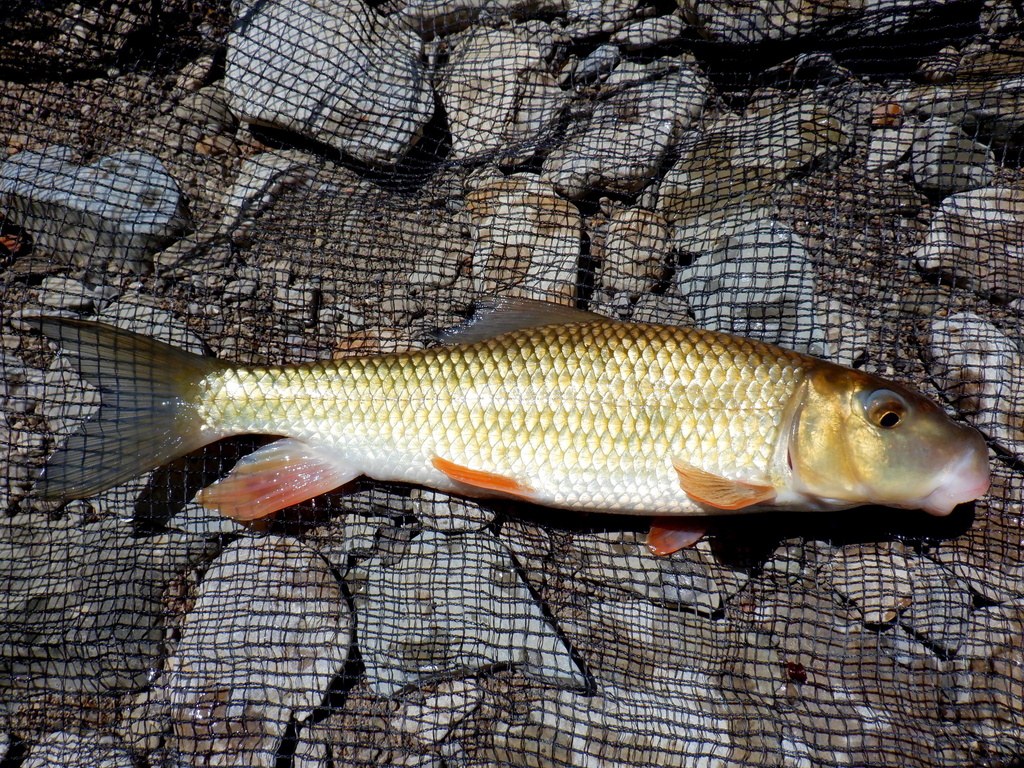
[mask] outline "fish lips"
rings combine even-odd
[[[916,507],[936,516],[945,516],[951,513],[957,505],[975,500],[985,495],[990,487],[990,473],[987,448],[980,434],[972,430],[971,439],[961,454],[948,465],[939,483],[932,492],[915,504]]]

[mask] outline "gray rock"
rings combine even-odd
[[[161,622],[167,611],[162,599],[165,584],[204,552],[206,544],[185,536],[139,538],[119,519],[110,517],[91,524],[34,523],[3,528],[0,541],[4,562],[11,564],[0,608],[3,614],[1,622],[7,629],[0,644],[2,698],[23,706],[48,695],[94,695],[128,691],[143,685],[158,662],[164,638]]]
[[[687,300],[699,327],[726,331],[766,341],[820,356],[825,353],[823,324],[817,321],[814,302],[815,277],[813,264],[801,238],[771,218],[751,221],[737,221],[731,233],[724,222],[721,227],[723,235],[710,252],[676,273],[673,291]]]
[[[835,558],[829,565],[832,586],[845,599],[851,602],[861,614],[865,623],[871,625],[888,624],[911,605],[914,595],[914,585],[912,578],[914,567],[908,558],[915,560],[903,545],[895,542],[880,542],[876,544],[860,544],[847,546],[838,551]]]
[[[473,276],[479,293],[490,293],[499,289],[529,298],[575,300],[581,250],[582,218],[575,205],[555,195],[550,186],[522,173],[476,189],[467,194],[466,203],[474,230]]]
[[[392,722],[393,726],[397,731],[411,735],[422,744],[427,745],[439,744],[448,737],[452,730],[479,708],[483,700],[483,691],[469,681],[455,680],[442,683],[437,691],[421,702],[405,704]]]
[[[989,147],[974,140],[957,126],[940,118],[933,118],[917,129],[910,151],[908,164],[915,183],[926,191],[945,195],[982,187],[990,182],[997,168],[995,160]]]
[[[585,687],[585,678],[561,639],[548,622],[499,541],[486,534],[445,535],[426,531],[408,543],[402,556],[391,565],[375,557],[359,565],[365,576],[365,587],[354,599],[360,627],[360,646],[369,682],[376,694],[389,697],[405,687],[433,677],[461,676],[497,664],[517,664],[531,677],[556,686]]]
[[[915,558],[913,562],[912,582],[913,586],[912,598],[907,609],[900,618],[900,624],[917,636],[948,653],[954,653],[963,642],[969,616],[973,608],[973,599],[967,584],[941,565],[926,558]]]
[[[180,235],[188,225],[184,201],[177,185],[157,158],[138,151],[120,151],[86,166],[75,163],[71,148],[55,146],[43,152],[22,151],[0,165],[0,207],[10,221],[26,228],[36,240],[36,247],[52,251],[73,263],[101,271],[105,266],[141,272],[151,267],[153,254]]]
[[[974,289],[1006,296],[1024,295],[1024,261],[1021,244],[1024,240],[1024,192],[1016,189],[988,187],[952,195],[945,199],[933,217],[924,241],[914,256],[922,268],[940,272],[955,280],[967,281]]]
[[[519,18],[563,12],[564,0],[409,0],[403,4],[397,16],[405,27],[428,39],[436,35],[450,35],[474,24],[482,13],[493,18],[511,14]]]
[[[532,157],[538,142],[552,130],[567,98],[544,60],[542,48],[527,33],[504,29],[490,30],[485,28],[468,31],[452,40],[452,49],[448,63],[439,73],[438,92],[448,116],[452,138],[451,161],[497,153],[504,163]]]
[[[670,259],[669,228],[663,217],[656,213],[635,207],[616,210],[608,219],[602,231],[591,235],[591,256],[598,262],[597,281],[600,291],[599,301],[612,301],[620,294],[624,294],[634,301],[648,294],[658,281],[664,278]]]
[[[610,42],[619,46],[626,51],[641,50],[652,46],[665,44],[680,39],[686,31],[686,23],[680,16],[670,15],[644,19],[629,23],[611,35]]]
[[[229,36],[225,83],[235,112],[250,121],[292,130],[333,146],[367,163],[389,165],[398,162],[416,141],[419,132],[433,114],[433,99],[419,59],[423,44],[394,20],[379,15],[359,0],[344,0],[326,7],[310,0],[274,0],[265,3],[239,2],[237,19]]]
[[[278,743],[291,717],[304,721],[321,701],[331,680],[345,662],[352,636],[352,621],[339,585],[326,564],[315,552],[293,538],[270,536],[260,539],[241,539],[224,550],[206,573],[198,589],[194,605],[181,626],[181,639],[160,682],[169,700],[174,731],[171,746],[186,755],[231,755],[229,765],[273,765]]]
[[[132,768],[135,764],[130,754],[120,741],[111,735],[92,731],[77,733],[62,731],[48,734],[30,748],[28,755],[21,764],[25,768],[50,768],[54,766],[61,766],[65,768]]]
[[[1024,428],[1018,416],[1024,406],[1024,360],[1019,346],[989,321],[971,313],[957,313],[933,319],[925,350],[927,363],[942,391],[952,399],[958,410],[980,430],[1016,456],[1024,456]]]
[[[701,112],[708,92],[707,81],[692,68],[680,68],[658,80],[622,90],[595,105],[589,119],[579,121],[569,126],[565,141],[545,159],[541,178],[551,183],[558,192],[575,200],[598,188],[621,193],[633,193],[653,181],[666,153]]]

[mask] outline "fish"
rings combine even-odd
[[[541,301],[500,299],[429,349],[289,365],[241,365],[188,352],[135,333],[87,320],[40,316],[30,321],[100,393],[99,411],[49,459],[35,483],[35,493],[47,499],[86,498],[229,435],[258,434],[280,438],[241,458],[226,475],[197,493],[198,502],[239,521],[252,521],[327,492],[364,475],[380,481],[409,483],[471,497],[506,498],[569,511],[652,516],[648,547],[657,554],[669,554],[700,539],[707,515],[783,510],[828,511],[873,504],[947,515],[958,505],[984,497],[990,480],[986,442],[977,430],[952,420],[939,405],[899,383],[756,340],[691,327],[629,323]]]

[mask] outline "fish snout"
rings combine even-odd
[[[949,515],[957,505],[978,499],[987,493],[990,483],[990,474],[987,448],[981,434],[971,428],[967,444],[962,452],[949,463],[938,486],[922,501],[921,508],[931,514],[938,516]]]

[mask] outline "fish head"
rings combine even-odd
[[[956,505],[980,498],[987,492],[990,480],[987,447],[979,431],[951,420],[937,404],[903,386],[870,374],[822,362],[809,372],[794,409],[788,448],[794,486],[800,492],[848,506],[874,504],[924,510],[938,516],[949,514]]]

